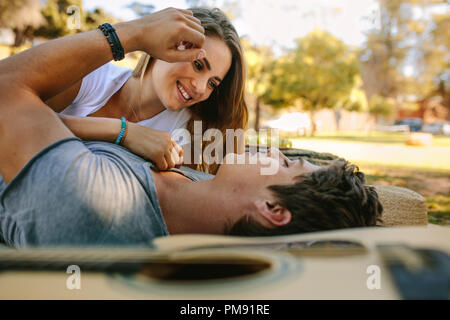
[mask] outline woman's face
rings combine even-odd
[[[190,106],[204,100],[208,99],[210,95],[221,82],[227,73],[231,65],[232,59],[231,51],[223,41],[215,37],[207,37],[203,46],[206,52],[206,57],[201,60],[196,60],[192,62],[184,62],[170,63],[160,60],[155,60],[151,75],[151,79],[155,94],[163,106],[168,109],[174,111]]]

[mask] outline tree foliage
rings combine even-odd
[[[450,57],[449,53],[450,35],[450,13],[448,9],[448,1],[444,0],[378,0],[379,6],[378,22],[367,34],[367,40],[361,52],[361,58],[365,87],[369,96],[376,94],[386,98],[392,98],[402,101],[412,99],[417,101],[437,94],[442,96],[449,103]],[[410,72],[405,74],[405,67],[409,68]],[[440,8],[445,10],[435,10]]]
[[[274,54],[271,48],[267,46],[260,46],[252,45],[248,40],[242,39],[247,65],[247,82],[246,86],[249,93],[255,96],[256,101],[255,110],[255,130],[258,131],[259,129],[260,109],[260,105],[263,95],[266,94],[270,84],[270,79],[275,65]]]
[[[41,11],[42,6],[39,0],[9,0],[7,1],[0,1],[0,28],[7,28],[13,30],[15,37],[15,41],[14,46],[19,46],[23,44],[25,40],[31,38],[34,29],[46,23]]]
[[[34,35],[49,38],[56,38],[79,32],[91,30],[96,28],[101,24],[107,22],[112,24],[120,21],[120,20],[106,13],[103,9],[99,8],[96,9],[91,12],[83,10],[83,0],[47,0],[47,4],[42,12],[48,24],[37,29],[34,33]],[[75,27],[71,21],[75,19],[79,21],[79,25]]]
[[[329,33],[321,30],[316,30],[302,38],[296,40],[297,45],[295,49],[288,51],[286,55],[279,58],[273,72],[268,90],[263,97],[265,103],[278,107],[293,105],[299,100],[304,109],[313,113],[320,109],[337,107],[357,109],[364,107],[358,104],[358,92],[353,91],[358,88],[359,67],[356,55],[347,45]],[[354,98],[350,97],[353,92]]]

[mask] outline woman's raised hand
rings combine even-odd
[[[205,39],[205,31],[201,24],[200,20],[194,17],[192,11],[172,8],[169,8],[153,13],[137,20],[132,21],[141,32],[139,36],[141,50],[158,59],[164,60],[168,62],[187,61],[193,61],[206,56],[206,51],[202,49]],[[187,47],[186,50],[177,50],[181,42],[187,42],[193,45],[191,48]]]
[[[159,170],[166,170],[182,164],[183,158],[183,150],[171,137],[169,133],[139,125],[134,123],[128,123],[128,132],[122,145],[137,155],[147,159],[151,160],[155,163]]]

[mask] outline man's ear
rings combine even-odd
[[[257,200],[253,202],[257,209],[259,214],[267,221],[273,226],[278,227],[286,225],[290,223],[292,219],[292,213],[287,209],[274,202],[267,200]]]

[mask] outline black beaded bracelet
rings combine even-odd
[[[108,23],[107,23],[100,25],[98,28],[102,31],[111,47],[112,52],[114,60],[117,61],[124,59],[124,50],[116,33],[114,28]]]

